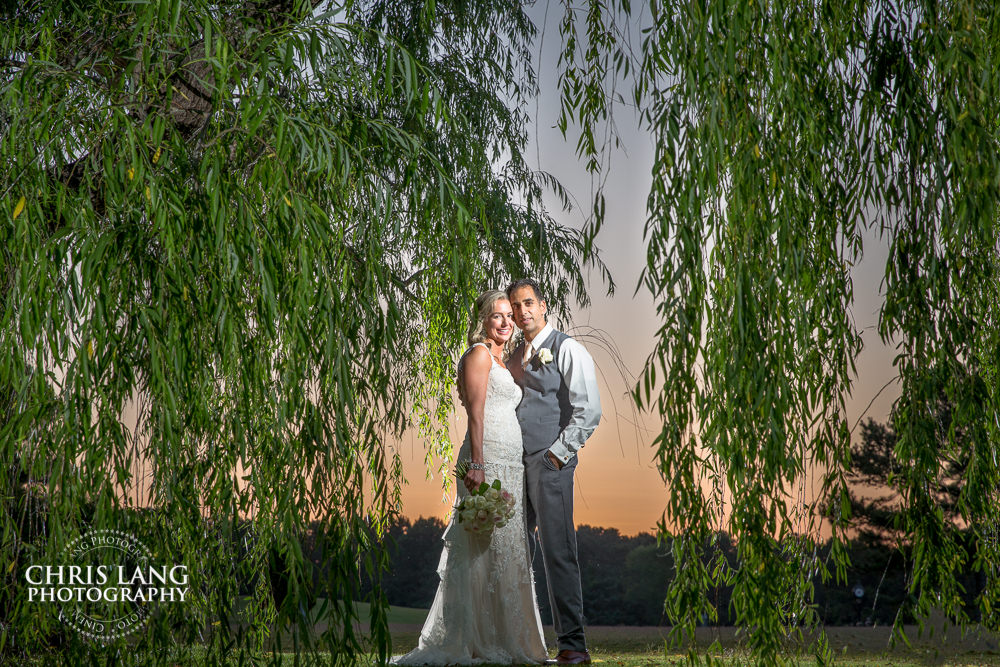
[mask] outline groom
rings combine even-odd
[[[546,320],[547,307],[538,283],[530,278],[512,283],[506,290],[515,320],[525,338],[512,354],[507,366],[523,392],[523,398],[516,411],[523,435],[526,500],[527,533],[532,536],[537,527],[559,651],[555,663],[560,664],[590,663],[585,641],[581,581],[573,513],[573,483],[578,451],[599,423],[601,411],[593,360],[580,343],[551,327]]]

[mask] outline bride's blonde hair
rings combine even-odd
[[[480,294],[476,300],[473,315],[468,334],[468,343],[470,347],[477,343],[486,341],[485,322],[493,313],[495,304],[499,301],[510,301],[505,291],[495,290],[490,290]],[[504,345],[503,358],[507,359],[513,349],[514,334]]]

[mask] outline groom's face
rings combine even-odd
[[[509,298],[515,322],[529,340],[545,327],[545,315],[547,311],[547,307],[544,301],[538,299],[531,286],[523,286],[512,291]]]

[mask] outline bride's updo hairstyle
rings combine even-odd
[[[495,310],[495,304],[499,301],[509,301],[508,296],[504,291],[496,290],[491,290],[481,293],[476,300],[472,321],[468,333],[468,343],[470,347],[476,343],[486,342],[485,322]],[[515,337],[512,333],[511,338],[505,343],[503,356],[506,360],[513,348],[512,342]]]

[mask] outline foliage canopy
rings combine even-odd
[[[526,165],[524,101],[536,84],[526,50],[534,30],[521,9],[504,3],[370,2],[315,6],[306,2],[33,2],[7,11],[0,36],[2,151],[0,254],[0,442],[3,449],[0,652],[19,657],[63,645],[66,656],[81,655],[81,639],[25,601],[24,566],[49,561],[88,526],[132,531],[158,556],[189,565],[199,584],[183,610],[163,606],[128,655],[142,663],[174,659],[160,647],[205,642],[210,662],[280,644],[282,634],[350,660],[368,650],[353,626],[360,569],[377,578],[385,563],[383,532],[397,509],[401,466],[385,442],[415,424],[439,454],[450,452],[442,421],[450,409],[453,352],[461,347],[472,299],[483,287],[504,287],[512,276],[532,275],[550,285],[554,307],[587,301],[582,270],[599,264],[588,236],[554,222],[540,201],[546,188],[564,194],[555,179]],[[303,558],[298,538],[316,521],[328,567],[315,572]],[[383,661],[389,649],[384,604],[373,604],[372,650]],[[319,596],[327,599],[325,631],[314,638],[308,611]],[[115,655],[123,640],[92,649]]]
[[[852,319],[853,289],[850,271],[864,253],[866,239],[879,237],[889,244],[878,329],[884,343],[895,345],[900,394],[892,413],[904,519],[901,528],[914,544],[909,590],[920,615],[939,605],[951,618],[967,619],[955,576],[968,563],[936,492],[940,461],[968,456],[954,511],[975,537],[975,567],[988,583],[976,601],[983,618],[995,627],[1000,599],[1000,551],[993,517],[999,485],[1000,245],[998,133],[1000,16],[989,2],[860,2],[653,2],[651,25],[644,35],[635,98],[656,146],[646,237],[649,261],[641,284],[655,296],[663,327],[635,396],[664,417],[656,451],[670,492],[665,522],[683,538],[674,542],[677,572],[666,606],[678,626],[690,633],[701,614],[716,614],[705,593],[712,585],[731,581],[736,622],[750,628],[749,646],[763,662],[778,662],[783,635],[815,620],[811,578],[845,566],[844,551],[835,548],[832,563],[818,557],[815,536],[820,518],[803,493],[807,467],[823,471],[823,488],[814,503],[839,494],[843,510],[833,516],[837,546],[849,521],[850,425],[845,422],[845,403],[855,377],[861,335]],[[706,564],[711,535],[725,522],[737,544],[738,565],[731,567],[719,556]],[[942,396],[954,407],[947,429],[941,429],[936,408]]]

